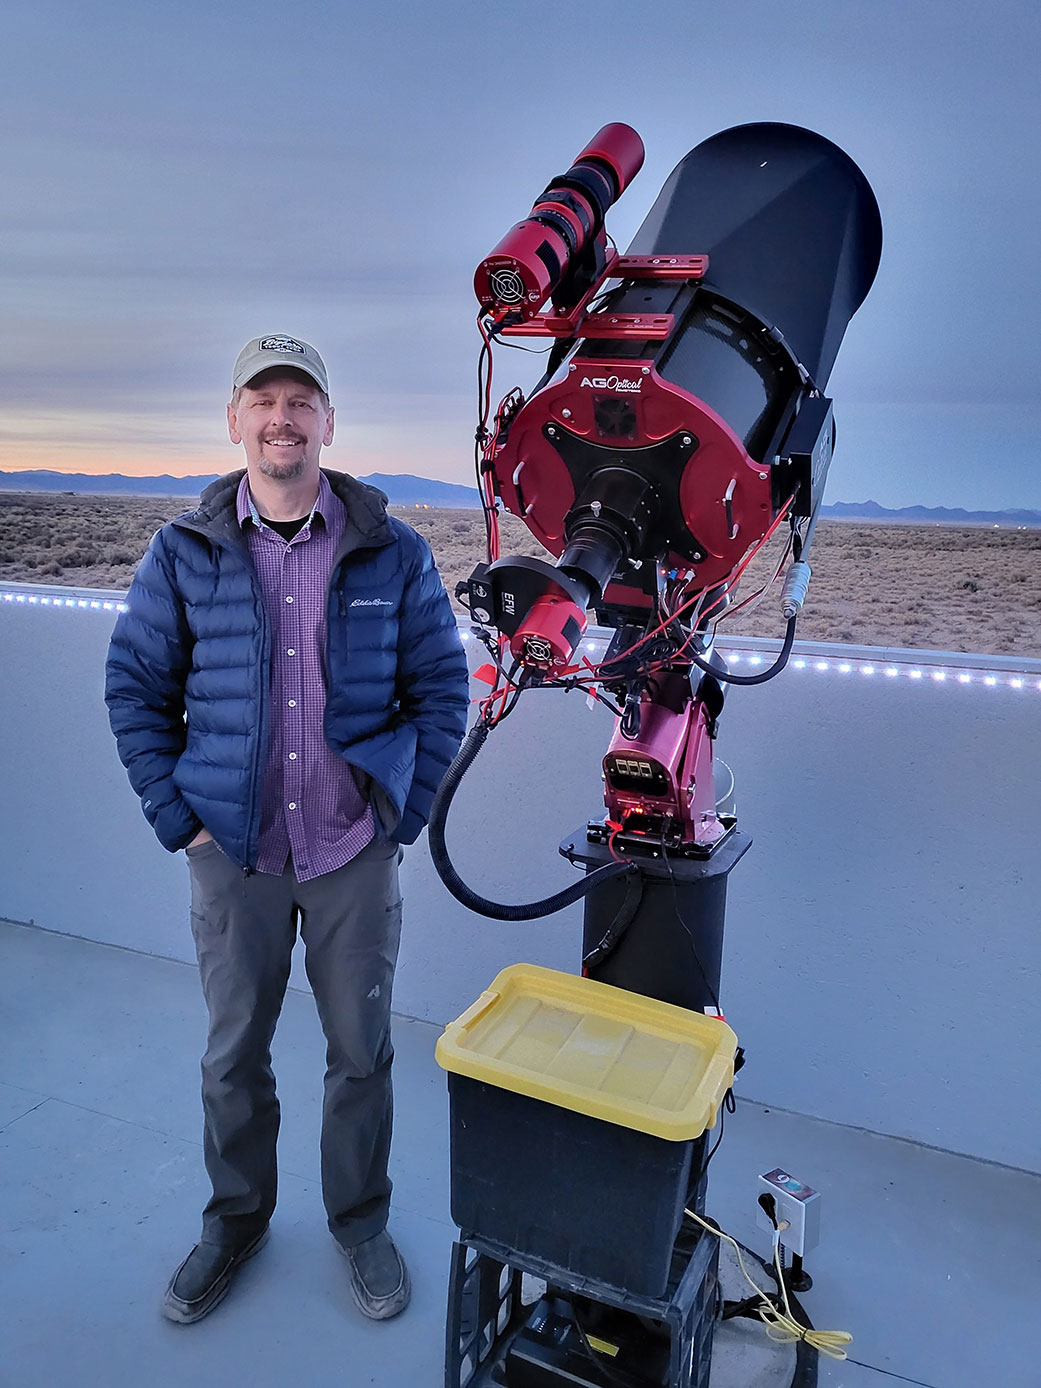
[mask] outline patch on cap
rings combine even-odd
[[[293,352],[306,354],[306,347],[299,342],[289,337],[281,336],[271,336],[260,339],[258,346],[259,351]]]
[[[233,390],[246,384],[262,371],[279,367],[301,371],[311,379],[324,393],[328,394],[328,377],[324,363],[315,348],[305,341],[281,333],[252,339],[240,352],[233,371]]]

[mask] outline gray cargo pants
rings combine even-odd
[[[288,980],[298,921],[305,949],[305,966],[328,1044],[321,1143],[322,1190],[331,1232],[345,1248],[379,1234],[387,1222],[391,1185],[387,1172],[392,1123],[390,1004],[401,922],[397,844],[376,840],[340,870],[298,884],[291,868],[282,874],[245,874],[211,841],[187,851],[191,880],[191,923],[209,1017],[209,1037],[202,1067],[205,1163],[214,1192],[203,1213],[203,1242],[236,1245],[265,1227],[275,1207],[277,1187],[276,1144],[280,1114],[269,1051]]]

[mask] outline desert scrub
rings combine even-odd
[[[1041,532],[826,521],[819,524],[811,559],[813,577],[797,633],[800,638],[884,646],[909,644],[944,650],[1041,656]],[[0,580],[53,583],[125,590],[154,531],[192,506],[191,498],[0,492]],[[422,532],[430,543],[449,592],[485,557],[484,521],[479,510],[396,507],[391,511]],[[720,633],[780,637],[784,624],[779,613],[779,589],[774,589],[753,612],[723,623]],[[501,554],[549,556],[518,519],[504,512],[500,517]],[[753,593],[776,567],[781,551],[769,546],[750,567],[738,597]]]

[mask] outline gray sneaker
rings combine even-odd
[[[261,1249],[267,1241],[270,1232],[265,1228],[260,1234],[238,1249],[203,1243],[196,1245],[171,1278],[161,1305],[162,1314],[171,1321],[182,1324],[189,1324],[201,1319],[216,1307],[229,1291],[234,1276],[239,1267]]]
[[[399,1314],[408,1304],[411,1294],[411,1285],[408,1270],[388,1231],[384,1231],[354,1247],[338,1246],[347,1259],[350,1270],[350,1286],[356,1304],[365,1315],[374,1319],[388,1319]]]

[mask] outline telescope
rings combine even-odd
[[[568,303],[573,309],[604,275],[606,258],[603,231],[605,214],[642,166],[644,151],[640,138],[629,126],[614,124],[604,127],[578,155],[566,173],[553,180],[534,205],[526,220],[516,225],[480,265],[475,276],[475,292],[483,308],[492,314],[504,312],[530,322],[551,295],[559,308]]]
[[[582,973],[586,978],[692,1012],[721,1017],[720,980],[727,877],[751,843],[716,788],[715,753],[728,685],[757,685],[779,675],[788,660],[810,577],[810,552],[837,434],[828,380],[847,327],[872,286],[882,251],[878,204],[862,171],[842,149],[815,132],[787,124],[757,122],[722,131],[694,147],[671,173],[627,250],[620,253],[607,236],[605,216],[642,167],[643,142],[626,124],[605,125],[476,269],[482,405],[475,460],[487,536],[487,555],[456,590],[489,654],[479,715],[435,798],[429,829],[431,860],[449,891],[470,909],[498,920],[532,920],[583,899]],[[447,851],[444,830],[452,798],[487,737],[535,687],[584,690],[616,713],[615,730],[603,759],[604,811],[564,838],[559,850],[583,874],[570,887],[534,902],[503,904],[480,895],[459,877]],[[563,1309],[551,1296],[524,1332],[505,1383],[528,1384],[527,1353],[548,1355],[538,1383],[588,1382],[589,1344],[574,1295]],[[725,623],[776,585],[781,648],[771,665],[756,674],[734,674],[716,644]],[[547,369],[529,393],[511,389],[492,410],[491,365],[498,346],[537,337],[549,339]],[[497,518],[504,507],[541,543],[545,557],[500,556]],[[739,593],[750,564],[768,546],[780,554],[772,576],[751,596]],[[678,1179],[696,1213],[704,1208],[706,1156]],[[691,1262],[664,1316],[709,1285]],[[606,652],[592,659],[581,652],[590,621],[609,632]],[[453,1270],[451,1302],[461,1326],[466,1264]],[[676,1357],[668,1383],[693,1383],[694,1343],[685,1371]],[[535,1245],[519,1249],[530,1272],[551,1256]],[[556,1349],[535,1321],[561,1315]],[[574,1321],[581,1343],[574,1361],[561,1348]],[[623,1292],[606,1287],[605,1300],[628,1307]]]
[[[503,559],[471,579],[471,604],[487,612],[523,665],[547,670],[567,664],[593,611],[601,626],[640,621],[652,611],[663,572],[682,580],[684,597],[716,589],[713,607],[724,603],[743,559],[779,519],[812,520],[820,501],[835,439],[831,403],[824,392],[846,325],[870,288],[880,256],[882,222],[864,175],[847,155],[819,135],[788,125],[756,124],[729,129],[697,146],[675,169],[624,256],[608,249],[602,226],[591,238],[603,268],[590,284],[582,260],[561,263],[557,232],[535,219],[543,203],[478,268],[474,287],[498,337],[553,337],[552,376],[501,420],[492,455],[484,460],[496,498],[525,524],[557,562]],[[598,133],[574,166],[591,163],[589,151],[620,148],[623,173],[639,167],[636,132],[614,125]],[[534,274],[544,263],[565,265],[562,275]],[[554,312],[532,313],[552,292]],[[613,287],[591,308],[596,291],[608,281]]]
[[[735,821],[717,812],[713,752],[727,684],[764,682],[786,663],[810,576],[809,553],[837,433],[827,382],[846,328],[872,285],[881,254],[881,218],[865,175],[842,149],[814,132],[781,123],[753,123],[726,130],[697,145],[677,164],[624,255],[610,244],[603,218],[643,164],[643,143],[631,127],[613,123],[600,130],[475,271],[484,366],[498,343],[541,336],[551,340],[547,370],[527,396],[514,389],[479,421],[477,470],[488,535],[488,554],[458,591],[492,651],[494,678],[477,737],[500,721],[522,690],[535,684],[583,685],[618,711],[620,723],[603,763],[607,815],[587,828],[587,844],[610,845],[610,866],[670,851],[681,858],[708,859],[734,836]],[[780,605],[785,637],[776,663],[758,675],[735,675],[715,648],[717,626],[742,608],[737,589],[751,560],[776,534],[784,543]],[[499,557],[498,508],[520,517],[547,557]],[[575,656],[591,618],[614,633],[606,655],[596,666]],[[451,890],[471,907],[481,900],[462,885],[440,850],[440,816],[434,812],[435,862]]]

